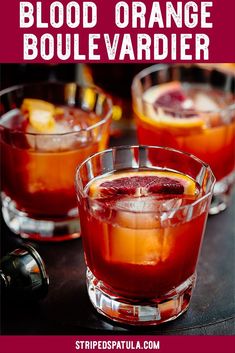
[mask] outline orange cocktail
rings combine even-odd
[[[235,120],[234,75],[209,68],[192,65],[157,65],[144,70],[135,77],[132,87],[133,104],[136,120],[139,143],[172,147],[195,155],[210,165],[217,179],[215,191],[219,199],[215,203],[211,213],[216,213],[225,207],[224,203],[233,183],[235,159]]]
[[[197,260],[207,217],[214,182],[214,178],[209,168],[198,160],[177,151],[158,147],[121,147],[91,156],[79,169],[76,176],[81,226],[86,262],[88,267],[87,278],[89,296],[93,304],[99,312],[117,321],[137,325],[153,325],[176,318],[188,308],[192,290],[195,282]]]
[[[3,210],[4,218],[11,229],[25,237],[42,240],[63,240],[79,236],[79,227],[74,186],[75,167],[91,154],[101,150],[107,145],[109,134],[109,126],[111,114],[111,103],[107,97],[97,89],[81,87],[73,84],[52,84],[32,85],[9,89],[2,93],[3,112],[1,118],[1,147],[2,151],[1,170]]]

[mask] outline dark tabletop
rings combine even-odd
[[[1,300],[1,334],[17,334],[21,335],[44,334],[137,334],[198,335],[229,335],[235,333],[235,295],[234,236],[235,224],[234,220],[235,214],[235,194],[227,210],[218,215],[209,217],[200,258],[197,269],[198,277],[192,300],[188,311],[176,320],[150,329],[127,328],[113,323],[104,319],[95,311],[89,301],[85,285],[85,267],[82,248],[81,239],[55,244],[34,244],[45,262],[50,279],[49,292],[45,299],[37,302],[24,301],[17,298],[12,299],[3,296]],[[1,245],[1,256],[17,247],[23,241],[11,233],[2,220]]]

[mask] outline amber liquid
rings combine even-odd
[[[58,219],[67,215],[77,206],[75,192],[74,180],[76,167],[86,158],[90,155],[102,149],[106,146],[108,139],[108,128],[103,129],[102,132],[95,130],[90,133],[83,136],[78,132],[78,138],[74,135],[62,137],[57,142],[56,137],[36,137],[25,134],[25,119],[17,111],[9,114],[9,118],[5,117],[4,122],[5,128],[1,128],[1,144],[2,156],[1,167],[2,191],[14,201],[18,210],[26,212],[30,217],[39,218]],[[91,117],[88,113],[82,112],[83,128],[85,123],[91,125]],[[50,151],[50,143],[52,146]]]
[[[143,114],[134,106],[137,128],[138,139],[140,144],[147,145],[154,145],[171,147],[182,151],[191,153],[210,165],[217,181],[221,180],[232,172],[235,166],[235,111],[227,112],[224,117],[219,113],[210,114],[206,123],[206,127],[201,130],[190,128],[186,130],[169,126],[165,127],[155,126],[143,119]],[[234,100],[230,99],[226,101],[223,93],[219,91],[215,92],[205,90],[205,94],[210,95],[212,100],[216,98],[217,104],[222,108],[229,104],[234,103]],[[200,87],[203,93],[203,86]]]
[[[169,223],[162,224],[155,208],[152,209],[153,213],[149,214],[130,212],[114,208],[115,201],[122,202],[122,196],[128,203],[128,196],[113,195],[110,199],[99,200],[99,206],[90,203],[89,207],[85,197],[79,206],[80,217],[86,261],[89,268],[97,279],[102,281],[105,285],[118,295],[135,299],[142,298],[152,298],[163,295],[175,288],[194,274],[207,214],[205,208],[200,214],[197,209],[189,220],[183,219],[179,220],[177,215],[171,219]],[[182,200],[185,204],[189,204],[196,198]],[[180,202],[176,197],[176,202]],[[150,201],[147,197],[146,202]]]

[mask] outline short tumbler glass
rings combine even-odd
[[[209,213],[215,215],[227,207],[230,197],[235,175],[234,171],[235,163],[235,75],[218,69],[212,66],[189,64],[177,64],[165,65],[154,65],[142,71],[134,77],[132,87],[133,109],[135,114],[139,144],[144,144],[170,147],[193,154],[210,165],[217,181],[214,190],[214,194]],[[183,108],[179,108],[174,100],[181,99],[181,92],[170,93],[177,89],[179,84],[188,98],[197,99],[194,103],[197,108],[193,109],[188,106],[190,100],[185,101]],[[163,98],[156,101],[156,97],[161,93]]]
[[[114,148],[95,154],[82,163],[77,169],[76,178],[76,184],[81,224],[82,236],[87,267],[87,286],[90,299],[97,311],[107,317],[121,323],[135,325],[156,325],[176,318],[187,310],[196,278],[196,266],[204,232],[215,179],[210,167],[194,156],[170,148],[141,146],[127,146]],[[87,187],[94,179],[107,173],[128,171],[153,170],[153,169],[174,171],[188,176],[198,183],[201,191],[200,196],[191,203],[183,206],[172,205],[168,210],[152,209],[143,213],[137,209],[120,209],[115,206],[107,207],[96,199],[92,199],[87,192]],[[129,220],[127,225],[123,220]]]
[[[93,87],[83,87],[73,83],[66,83],[49,82],[23,85],[6,89],[0,92],[1,103],[0,126],[1,161],[1,192],[3,216],[9,228],[14,232],[19,234],[24,238],[45,241],[59,241],[72,239],[80,236],[80,227],[77,209],[76,195],[74,188],[74,178],[77,165],[90,155],[107,147],[112,109],[112,102],[100,89]],[[75,119],[78,125],[68,130],[63,124],[58,133],[41,133],[29,132],[23,127],[27,120],[21,113],[22,102],[25,98],[41,100],[51,103],[66,113],[59,119],[68,125],[73,123],[72,119],[76,111]]]

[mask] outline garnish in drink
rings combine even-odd
[[[88,268],[87,277],[88,293],[95,308],[104,315],[121,322],[137,325],[153,325],[176,318],[188,308],[191,293],[195,280],[195,269],[208,211],[214,179],[209,168],[193,157],[174,150],[157,147],[138,146],[134,147],[120,147],[96,154],[87,159],[77,170],[76,178],[82,234],[86,261]]]

